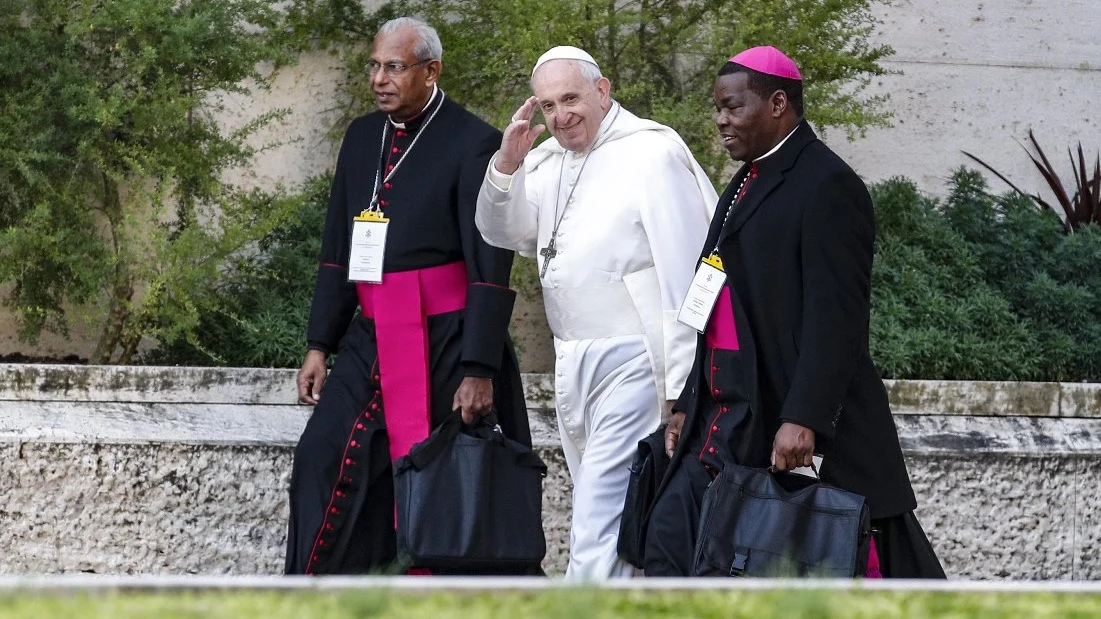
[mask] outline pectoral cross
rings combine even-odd
[[[550,262],[558,253],[555,247],[555,240],[552,235],[547,247],[542,248],[539,253],[544,259],[543,265],[540,272],[540,278],[543,278],[546,274]]]

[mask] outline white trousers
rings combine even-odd
[[[617,550],[619,528],[632,461],[638,441],[657,429],[661,416],[661,406],[651,361],[642,334],[618,337],[568,341],[555,339],[556,359],[556,411],[566,461],[573,482],[572,519],[569,560],[566,576],[570,580],[599,580],[633,576],[634,568],[619,558]]]

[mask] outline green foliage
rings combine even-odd
[[[285,213],[279,209],[257,210],[250,195],[222,181],[225,171],[249,163],[254,151],[247,138],[282,114],[277,112],[253,118],[234,131],[224,130],[212,117],[232,96],[248,96],[251,84],[263,87],[266,77],[257,67],[288,61],[287,49],[278,39],[281,15],[270,3],[257,0],[118,0],[111,2],[44,0],[1,0],[0,11],[0,130],[5,138],[0,145],[0,280],[14,284],[5,302],[20,319],[21,337],[32,344],[44,328],[65,333],[73,306],[83,306],[88,320],[102,330],[92,362],[130,362],[143,336],[179,334],[195,319],[197,291],[216,278],[225,259],[274,227]]]
[[[286,223],[266,234],[252,250],[234,257],[217,283],[202,300],[208,310],[198,315],[195,328],[184,337],[160,338],[160,346],[142,360],[147,364],[215,365],[259,367],[297,367],[302,363],[305,336],[317,269],[317,264],[332,178],[327,174],[306,180],[298,195],[286,199],[294,207]]]
[[[871,187],[878,228],[877,253],[873,264],[871,342],[872,355],[884,377],[896,378],[1004,380],[1029,378],[1038,372],[1033,350],[1036,343],[1025,324],[1014,314],[1006,300],[985,281],[979,258],[966,240],[938,208],[937,201],[922,195],[911,181],[896,178]]]
[[[1042,368],[1044,380],[1101,380],[1101,275],[1096,266],[1101,258],[1101,227],[1094,223],[1079,222],[1075,234],[1061,234],[1062,224],[1054,211],[1037,209],[1031,199],[1018,193],[998,197],[987,195],[985,182],[977,172],[960,170],[953,175],[954,189],[945,206],[946,217],[961,223],[957,227],[979,257],[985,280],[1002,294],[1013,309],[1028,325],[1037,342],[1032,352]]]
[[[1015,193],[999,196],[991,195],[981,174],[960,168],[952,176],[950,194],[943,205],[921,195],[909,181],[897,179],[872,186],[879,236],[873,279],[872,354],[885,377],[896,378],[1073,381],[1101,379],[1101,277],[1096,266],[1101,260],[1101,227],[1085,223],[1072,235],[1061,234],[1062,224],[1052,211],[1038,210],[1028,198]]]

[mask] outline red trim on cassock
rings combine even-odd
[[[469,286],[484,286],[509,291],[513,290],[507,286],[503,286],[491,283],[485,282],[472,282]]]

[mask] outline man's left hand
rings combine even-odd
[[[813,461],[813,455],[815,444],[815,434],[813,430],[798,424],[790,422],[783,422],[775,436],[771,457],[771,463],[776,469],[784,471],[803,466],[810,466]]]
[[[464,378],[454,396],[452,410],[461,409],[463,422],[467,424],[472,424],[476,417],[484,417],[492,412],[493,404],[493,384],[492,379],[469,376]]]

